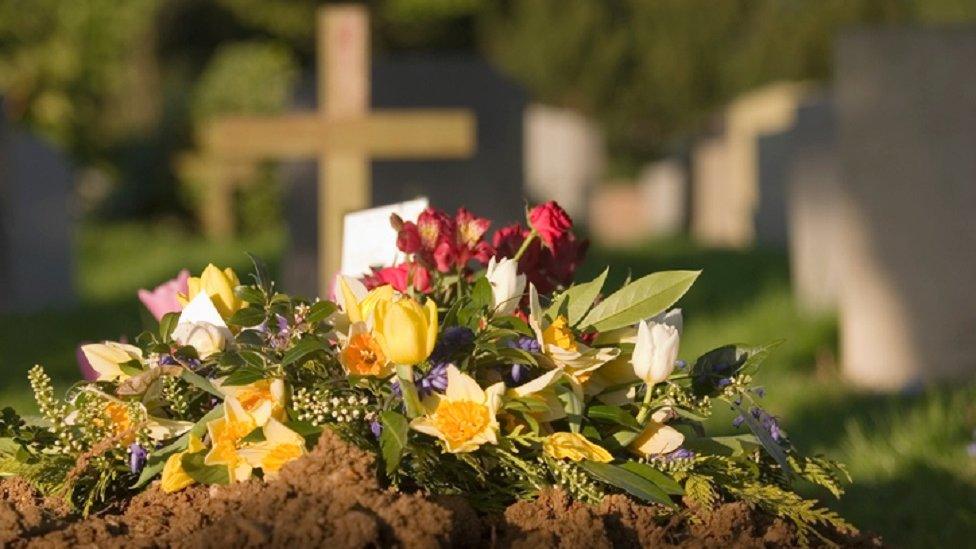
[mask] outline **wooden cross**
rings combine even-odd
[[[318,271],[320,295],[328,295],[332,276],[340,270],[343,218],[346,213],[369,207],[371,198],[370,159],[460,158],[470,156],[475,149],[475,119],[470,111],[458,109],[404,109],[369,111],[369,21],[366,8],[354,5],[320,7],[317,16],[317,79],[318,107],[316,111],[278,116],[235,116],[214,120],[202,132],[202,142],[208,154],[226,164],[269,159],[295,159],[318,158],[318,179]]]

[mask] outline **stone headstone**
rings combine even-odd
[[[656,237],[678,234],[686,230],[688,203],[688,180],[686,166],[680,159],[669,159],[652,163],[644,167],[638,175],[637,186],[640,192],[640,200],[647,218],[646,224],[649,236]]]
[[[70,305],[75,299],[73,276],[72,217],[70,207],[73,190],[72,174],[67,161],[53,146],[31,134],[11,127],[0,116],[0,288],[0,312],[31,312]]]
[[[556,200],[571,216],[580,221],[587,221],[587,203],[591,189],[597,185],[603,176],[606,162],[606,154],[603,134],[595,123],[575,111],[538,104],[532,104],[525,110],[525,154],[526,182],[529,193],[534,201]]]
[[[976,273],[976,105],[976,28],[936,29],[891,28],[852,31],[841,36],[838,42],[836,80],[843,194],[851,211],[843,240],[849,248],[845,258],[840,312],[843,372],[853,381],[878,389],[895,388],[931,380],[951,378],[971,379],[976,370],[976,297],[972,287]]]
[[[637,244],[649,237],[649,218],[646,211],[641,188],[630,181],[612,181],[599,186],[598,192],[594,192],[589,203],[589,227],[594,241],[605,246],[625,246]]]
[[[428,197],[432,206],[449,211],[463,206],[494,221],[497,227],[524,218],[523,151],[523,114],[526,104],[525,93],[481,59],[471,56],[441,57],[412,56],[376,60],[372,66],[372,107],[377,110],[388,108],[463,107],[474,111],[477,121],[477,144],[475,156],[464,160],[372,161],[372,205],[380,205],[404,201],[423,196]],[[284,266],[284,283],[289,291],[303,295],[315,295],[319,277],[316,266],[317,242],[317,208],[316,168],[313,163],[291,162],[284,166],[284,178],[287,187],[286,214],[290,235],[290,243]],[[315,108],[314,82],[310,80],[298,89],[296,107]]]
[[[727,210],[732,187],[728,182],[730,157],[726,140],[720,136],[710,136],[699,141],[692,151],[692,174],[693,186],[691,196],[691,232],[695,239],[701,242],[714,245],[730,245],[729,236],[732,230],[727,226],[732,217]]]
[[[785,219],[783,215],[782,187],[776,188],[777,197],[770,197],[770,208],[760,213],[760,137],[789,129],[794,122],[796,110],[807,93],[807,85],[786,82],[774,84],[746,94],[731,103],[723,115],[720,134],[710,140],[703,155],[710,158],[702,161],[714,163],[723,155],[724,170],[714,174],[714,166],[696,167],[694,195],[696,208],[693,212],[693,218],[703,218],[703,222],[693,224],[694,236],[705,244],[730,247],[741,247],[753,245],[757,238],[757,220],[766,227],[767,239],[772,233],[776,242],[785,242]],[[699,180],[700,173],[718,179]],[[726,151],[718,152],[718,147],[725,147]],[[706,209],[697,210],[698,205]]]
[[[798,112],[796,125],[788,134],[791,149],[786,174],[786,215],[788,224],[790,269],[793,292],[797,303],[803,311],[816,313],[836,311],[842,265],[843,213],[840,197],[840,172],[833,102],[830,97],[822,97],[801,107]]]

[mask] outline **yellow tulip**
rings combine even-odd
[[[558,432],[550,435],[543,441],[543,452],[556,459],[569,459],[575,462],[587,460],[607,463],[613,460],[612,455],[602,447],[591,442],[582,435],[577,433],[563,432]]]
[[[222,270],[209,263],[202,273],[200,277],[192,277],[188,279],[188,292],[186,296],[181,295],[177,297],[181,302],[185,306],[202,291],[208,295],[219,312],[224,319],[230,318],[237,311],[248,305],[235,294],[234,290],[240,283],[236,273],[229,267]]]
[[[175,453],[170,456],[165,463],[161,476],[161,487],[165,493],[170,493],[178,491],[194,483],[194,479],[188,475],[182,466],[182,459],[185,454],[199,452],[205,448],[199,438],[191,434],[189,438],[187,449],[184,451]]]
[[[388,360],[395,364],[404,365],[415,365],[425,360],[432,352],[436,341],[438,329],[438,318],[436,304],[429,299],[423,307],[415,300],[406,296],[395,296],[390,300],[382,300],[375,304],[374,333]]]

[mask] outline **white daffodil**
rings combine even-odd
[[[526,275],[517,273],[518,261],[511,258],[504,258],[498,261],[493,257],[489,260],[485,276],[492,288],[495,313],[502,315],[510,315],[514,313],[518,306],[526,287]]]
[[[141,361],[143,356],[142,350],[135,346],[117,342],[107,341],[101,343],[82,345],[81,350],[92,369],[99,374],[95,381],[109,381],[124,380],[131,377],[122,371],[120,365],[135,360]]]
[[[414,430],[442,439],[449,453],[464,453],[474,451],[485,443],[496,444],[499,427],[496,414],[501,405],[504,383],[498,382],[484,391],[473,378],[461,372],[453,364],[447,367],[447,387],[444,395],[434,394],[424,400],[423,404],[426,414],[413,420],[410,425]]]
[[[305,454],[305,440],[302,436],[288,428],[278,420],[271,418],[263,427],[264,440],[246,447],[238,451],[239,456],[253,467],[262,469],[266,479],[274,478],[285,464]]]
[[[234,398],[252,418],[256,426],[264,426],[270,419],[285,420],[285,409],[286,393],[285,384],[282,379],[263,379],[246,385],[234,386],[224,384],[225,378],[213,381],[214,386],[227,397]]]

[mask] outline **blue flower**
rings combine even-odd
[[[459,326],[451,326],[443,330],[437,343],[430,356],[430,362],[435,364],[448,361],[454,354],[462,350],[472,344],[475,339],[475,335],[473,331],[468,328]]]
[[[666,456],[667,461],[672,461],[686,459],[692,459],[697,455],[693,451],[683,448],[679,448],[668,454]]]
[[[516,348],[531,353],[541,353],[541,346],[538,340],[534,337],[522,336],[515,340],[509,341],[508,346],[512,348]]]
[[[142,470],[146,463],[148,455],[147,450],[137,443],[132,443],[129,447],[130,456],[129,457],[129,464],[130,470],[133,474],[137,474]]]
[[[417,382],[419,396],[423,398],[434,392],[443,393],[447,387],[447,367],[449,363],[444,362],[436,365]]]
[[[382,435],[383,425],[378,421],[374,420],[370,422],[370,430],[374,436],[377,439]]]
[[[525,365],[521,364],[513,364],[511,368],[510,375],[511,385],[513,386],[522,384],[529,372],[529,368]]]

